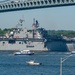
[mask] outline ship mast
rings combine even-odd
[[[36,20],[35,19],[34,17],[32,26],[33,28],[33,39],[35,34],[36,34],[36,30],[38,29],[39,25],[38,21]]]

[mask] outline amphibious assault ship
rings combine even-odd
[[[40,28],[39,25],[38,21],[34,19],[33,22],[32,26],[32,30],[30,31],[28,31],[25,27],[21,27],[23,26],[23,21],[25,20],[20,19],[19,22],[21,24],[17,25],[15,26],[17,27],[13,28],[14,29],[10,32],[6,33],[5,37],[0,37],[0,50],[5,51],[9,51],[7,50],[11,51],[24,50],[39,51],[71,51],[75,50],[75,40],[66,38],[62,37],[64,36],[52,35],[48,35],[47,30],[43,29],[45,28]]]

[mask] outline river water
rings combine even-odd
[[[24,55],[16,56],[11,53],[6,53],[2,52],[4,53],[0,53],[0,75],[60,75],[60,58],[62,57],[63,58],[70,55],[70,53],[69,53],[63,52],[65,53],[59,52],[46,52],[36,53],[33,55],[28,56],[30,55]],[[75,55],[74,55],[69,58],[64,62],[63,63],[62,69],[64,70],[62,70],[63,74],[61,75],[75,75]],[[39,62],[43,64],[39,66],[33,66],[27,65],[26,61],[30,61],[28,60],[36,60],[34,61]]]

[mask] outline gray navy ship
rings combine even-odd
[[[5,37],[0,37],[0,50],[5,51],[13,51],[24,50],[39,51],[55,51],[53,52],[60,51],[62,52],[67,51],[65,52],[70,51],[74,51],[75,49],[75,40],[73,39],[65,38],[64,36],[52,35],[48,35],[47,30],[43,29],[45,28],[40,28],[38,21],[34,19],[33,22],[32,26],[32,30],[30,31],[29,31],[24,27],[23,26],[23,21],[25,21],[21,19],[20,18],[19,23],[15,28],[14,27],[12,31],[5,34]]]

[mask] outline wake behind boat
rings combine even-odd
[[[14,55],[33,55],[35,53],[30,51],[30,50],[21,50],[23,51],[15,52]]]

